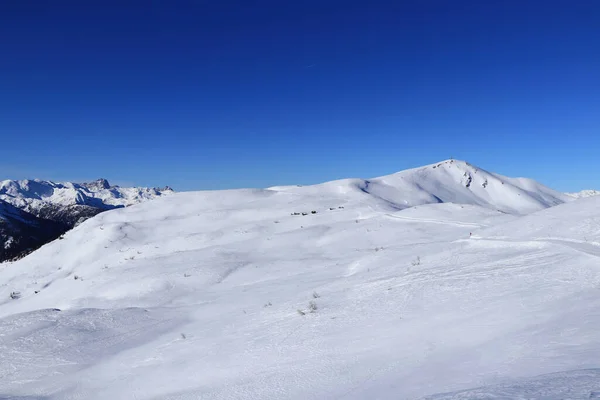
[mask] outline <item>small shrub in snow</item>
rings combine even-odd
[[[298,314],[302,316],[306,315],[307,314],[303,311],[299,309],[297,309]]]
[[[188,337],[183,333],[180,334],[182,339],[186,339]]]
[[[412,267],[413,266],[417,266],[421,264],[420,256],[419,258],[418,256],[416,259],[411,262]]]
[[[320,296],[315,290],[312,295],[314,299],[316,299],[320,297]]]
[[[318,307],[316,302],[314,301],[310,301],[309,304],[308,308],[311,313],[313,313],[317,311]]]

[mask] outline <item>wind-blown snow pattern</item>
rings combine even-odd
[[[455,161],[371,180],[344,180],[315,186],[179,193],[97,215],[20,261],[4,264],[0,270],[0,398],[59,399],[420,399],[517,399],[594,398],[600,391],[600,266],[600,196],[566,202],[567,197],[528,180],[507,178]]]

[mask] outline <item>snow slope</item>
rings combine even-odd
[[[600,196],[574,201],[522,217],[517,215],[567,200],[559,194],[527,180],[504,178],[464,164],[449,163],[373,180],[345,180],[307,187],[180,193],[98,215],[18,262],[3,265],[0,270],[0,398],[73,399],[324,399],[513,398],[587,398],[600,388],[597,378],[600,365],[600,266]],[[472,172],[470,187],[460,186],[464,172]],[[432,195],[443,201],[453,200],[470,204],[440,203]],[[416,194],[392,188],[418,188]]]

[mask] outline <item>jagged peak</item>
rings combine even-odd
[[[107,189],[111,188],[111,186],[107,179],[101,178],[98,179],[92,182],[82,183],[82,186],[89,187],[91,187],[99,189]]]

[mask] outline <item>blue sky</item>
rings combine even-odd
[[[60,180],[87,180],[103,177],[121,184],[156,186],[168,184],[179,190],[208,189],[314,183],[345,177],[373,177],[454,157],[506,175],[531,177],[563,191],[600,187],[600,30],[600,1],[377,1],[249,1],[158,0],[120,1],[0,1],[0,134],[2,149],[0,179],[38,178]]]

